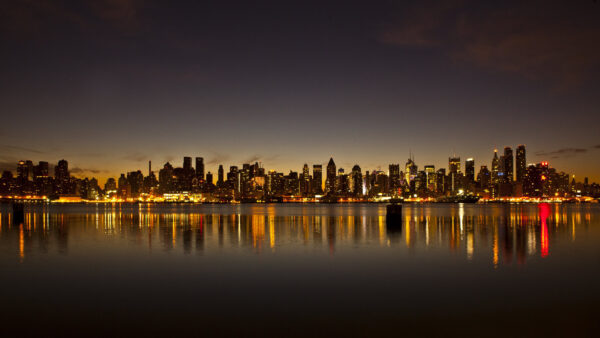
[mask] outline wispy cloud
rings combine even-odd
[[[223,162],[228,161],[230,157],[229,155],[216,152],[211,152],[211,156],[209,160],[205,163],[209,165],[219,164],[223,164]]]
[[[1,151],[14,152],[21,152],[30,153],[43,154],[44,152],[40,150],[24,147],[12,145],[0,144],[0,149]]]
[[[72,175],[76,175],[77,176],[81,175],[98,174],[108,173],[109,171],[101,169],[94,169],[86,168],[74,167],[69,170]]]
[[[273,161],[279,158],[281,156],[276,154],[277,155],[264,156],[259,154],[255,154],[247,158],[242,162],[246,163],[263,162],[268,162]]]
[[[563,148],[558,150],[550,151],[538,151],[534,153],[536,156],[541,157],[543,156],[555,158],[564,157],[568,157],[573,156],[579,154],[587,153],[589,149],[583,148]]]
[[[149,160],[149,156],[140,152],[134,152],[130,153],[125,155],[126,156],[121,157],[121,159],[136,162],[141,162]]]
[[[591,2],[585,3],[534,1],[510,3],[497,2],[491,9],[487,6],[465,6],[470,1],[438,1],[413,9],[403,19],[385,26],[379,37],[381,43],[403,46],[440,48],[448,57],[491,70],[515,73],[531,79],[547,81],[555,88],[559,89],[575,86],[586,80],[590,70],[600,67],[600,44],[596,43],[600,38],[600,27],[594,15],[600,8]]]

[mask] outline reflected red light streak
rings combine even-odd
[[[544,258],[548,256],[549,252],[549,244],[548,231],[547,220],[550,214],[550,207],[548,203],[543,203],[538,206],[539,210],[539,213],[541,221],[541,232],[540,236],[541,250],[541,257]]]

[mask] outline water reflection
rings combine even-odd
[[[446,251],[468,260],[485,259],[494,267],[513,264],[524,264],[532,257],[545,258],[552,254],[552,246],[564,241],[572,242],[577,240],[576,234],[587,231],[590,224],[598,222],[599,209],[593,205],[553,205],[543,204],[538,206],[501,205],[493,206],[469,205],[407,205],[398,224],[386,225],[385,207],[374,205],[316,207],[292,207],[276,205],[202,207],[139,205],[104,205],[71,207],[48,205],[27,206],[23,223],[16,224],[8,206],[4,205],[0,210],[0,247],[3,259],[14,258],[22,262],[27,261],[28,255],[55,252],[67,254],[72,241],[110,241],[116,238],[143,249],[181,252],[187,254],[243,249],[258,254],[269,253],[306,247],[320,249],[332,256],[341,251],[369,248],[407,249],[410,253]]]

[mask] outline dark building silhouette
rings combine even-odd
[[[320,164],[314,164],[313,167],[313,182],[312,180],[313,186],[313,192],[316,194],[322,194],[323,192],[323,188],[322,183],[323,185],[322,176],[322,165]]]
[[[506,182],[510,182],[509,183],[513,182],[514,178],[514,165],[513,152],[511,148],[509,147],[505,147],[504,150],[503,160],[504,164],[504,174]]]
[[[520,145],[517,147],[516,154],[516,181],[519,182],[523,182],[525,178],[527,168],[526,167],[526,150],[524,145]]]
[[[202,157],[196,157],[195,160],[196,167],[195,168],[195,173],[197,178],[201,180],[203,180],[205,179],[205,175],[203,159]]]
[[[336,190],[336,166],[332,158],[330,158],[327,167],[326,188],[326,192],[329,194],[335,194]]]

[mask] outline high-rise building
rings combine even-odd
[[[526,165],[526,152],[525,145],[520,145],[517,147],[516,154],[516,181],[522,183],[524,180],[526,173],[527,170]]]
[[[357,196],[361,196],[363,193],[363,181],[362,174],[360,166],[356,165],[354,165],[351,172],[350,189],[353,195]]]
[[[477,179],[479,188],[484,189],[488,189],[491,183],[491,174],[486,165],[482,165],[478,174]]]
[[[410,182],[414,181],[417,175],[418,169],[418,168],[411,156],[406,163],[405,168],[405,178],[406,182],[410,185]]]
[[[511,148],[509,147],[505,147],[504,150],[503,161],[504,159],[504,175],[507,182],[513,182],[514,178],[514,165],[513,152]]]
[[[332,158],[331,157],[328,163],[327,167],[326,188],[328,194],[335,194],[336,190],[336,166]]]
[[[475,178],[475,163],[473,158],[468,158],[465,162],[465,177],[469,183],[470,183],[474,182]]]
[[[187,171],[193,170],[192,169],[192,158],[190,157],[184,157],[183,164],[183,169]]]
[[[173,192],[174,188],[174,180],[173,178],[174,174],[174,170],[172,165],[168,162],[164,165],[163,169],[159,170],[159,192],[165,194],[163,193],[168,193]]]
[[[498,156],[497,149],[494,149],[494,154],[491,165],[491,180],[492,184],[498,184],[499,176],[498,178],[499,168],[499,160]]]
[[[204,168],[203,157],[196,157],[195,160],[196,168],[195,166],[195,171],[196,177],[200,180],[204,180],[205,176]]]
[[[424,167],[424,171],[426,176],[427,188],[430,191],[435,192],[436,190],[437,175],[435,171],[435,166],[433,165],[425,165]]]
[[[300,179],[300,193],[305,196],[309,195],[312,189],[311,183],[311,179],[308,164],[305,163],[303,167],[302,173],[302,177]]]
[[[323,185],[322,178],[322,165],[320,164],[317,164],[313,165],[313,182],[312,180],[313,186],[313,192],[316,194],[322,194],[323,192],[322,183]]]
[[[209,171],[208,173],[207,171],[206,178],[206,182],[208,185],[212,185],[213,183],[213,174]]]
[[[449,164],[448,169],[450,174],[453,173],[461,173],[461,162],[460,157],[450,157],[449,160]]]
[[[220,187],[223,185],[224,181],[224,172],[223,165],[219,165],[218,172],[218,177],[217,186]]]
[[[399,164],[390,164],[389,167],[389,184],[390,190],[392,194],[397,194],[398,190],[400,187],[400,169]]]
[[[68,168],[68,161],[64,160],[60,160],[55,168],[55,176],[56,192],[60,194],[67,194],[71,192],[70,181],[70,174]]]

